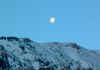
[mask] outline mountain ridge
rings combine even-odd
[[[59,42],[55,42],[39,43],[35,42],[28,38],[24,38],[10,37],[0,37],[0,69],[3,70],[100,70],[99,63],[100,65],[100,54],[93,50],[89,50],[83,47],[82,47],[75,43],[71,42],[63,42],[65,43]]]

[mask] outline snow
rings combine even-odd
[[[39,70],[40,67],[39,62],[35,62],[34,61],[33,66],[35,70]]]
[[[80,59],[78,54],[76,50],[68,46],[69,47],[63,47],[63,51],[64,49],[63,54],[65,52],[67,55],[73,59],[75,60],[73,61],[78,61]]]

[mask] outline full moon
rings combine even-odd
[[[54,23],[55,22],[55,18],[53,17],[50,18],[50,23]]]

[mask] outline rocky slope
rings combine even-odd
[[[75,43],[63,42],[65,43],[56,42],[42,43],[38,43],[31,40],[27,38],[8,37],[0,37],[0,70],[100,70],[100,54],[95,51],[86,49],[82,47],[81,47]]]

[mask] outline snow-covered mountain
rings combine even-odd
[[[38,43],[31,40],[27,38],[8,37],[0,37],[0,70],[100,70],[100,54],[95,51],[86,49],[80,46],[75,43],[65,42],[56,42],[42,43]]]

